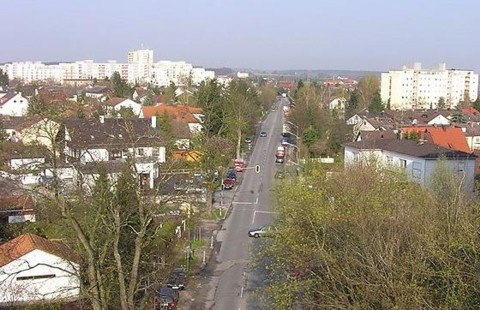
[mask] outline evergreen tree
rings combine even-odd
[[[378,93],[377,91],[374,95],[370,104],[368,107],[369,111],[373,113],[379,113],[383,111],[384,110],[384,106],[381,99],[379,91]]]

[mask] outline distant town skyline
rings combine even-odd
[[[353,1],[343,0],[325,2],[310,0],[302,0],[295,2],[281,0],[245,1],[228,0],[216,1],[201,0],[167,1],[145,0],[134,5],[132,1],[116,0],[93,1],[85,0],[81,2],[52,0],[41,1],[17,0],[2,4],[3,22],[10,27],[2,33],[3,42],[0,54],[0,63],[16,61],[76,61],[90,59],[98,62],[110,60],[125,62],[128,51],[144,48],[154,50],[154,60],[184,60],[196,66],[211,68],[225,67],[264,70],[304,69],[386,71],[419,62],[426,68],[445,62],[449,68],[480,70],[479,44],[472,35],[474,22],[480,6],[476,1],[462,0],[455,1],[439,0],[434,2],[408,0],[395,2],[376,0]]]

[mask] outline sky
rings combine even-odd
[[[15,61],[74,61],[90,59],[99,62],[110,60],[126,63],[128,51],[145,48],[154,50],[154,60],[183,60],[196,66],[212,68],[226,67],[265,70],[304,69],[309,70],[323,69],[385,71],[420,62],[425,69],[440,63],[446,63],[448,68],[462,68],[480,71],[480,42],[477,38],[477,16],[480,9],[480,0],[237,0],[81,0],[15,0],[2,3],[1,11],[3,28],[0,46],[0,63]]]

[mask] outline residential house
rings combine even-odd
[[[38,116],[32,116],[28,117],[4,117],[0,118],[8,137],[7,140],[14,142],[21,142],[26,145],[45,145],[50,151],[53,147],[54,140],[60,124],[47,118],[42,118]]]
[[[358,136],[359,132],[363,131],[388,130],[393,130],[396,126],[394,118],[389,114],[384,112],[378,113],[370,113],[367,109],[363,109],[352,116],[346,120],[346,125],[353,125],[353,136],[356,137]]]
[[[373,131],[360,131],[355,140],[356,141],[368,140],[385,139],[393,139],[397,138],[398,134],[396,130],[377,130]]]
[[[413,126],[409,127],[403,127],[401,131],[405,134],[415,132],[419,140],[424,141],[428,141],[439,146],[449,149],[460,151],[467,153],[472,153],[471,149],[468,145],[464,134],[462,128],[450,126]]]
[[[359,164],[374,163],[380,169],[398,168],[404,170],[407,175],[412,181],[416,182],[425,187],[431,187],[433,180],[433,174],[438,164],[439,159],[443,159],[453,173],[460,176],[464,181],[464,191],[472,193],[474,189],[475,161],[476,157],[473,153],[460,151],[442,147],[429,142],[400,139],[379,139],[375,140],[364,140],[345,144],[344,162],[346,169]]]
[[[64,144],[64,151],[65,161],[78,166],[93,165],[100,163],[106,164],[117,161],[124,163],[126,159],[134,159],[137,173],[139,178],[146,179],[149,186],[153,187],[155,180],[158,176],[158,165],[166,161],[165,140],[161,131],[157,126],[156,116],[149,119],[110,119],[102,117],[98,119],[69,119],[64,122],[57,136],[57,141]]]
[[[330,110],[337,110],[344,111],[346,106],[346,99],[343,97],[337,97],[339,98],[335,98],[328,103],[328,106]]]
[[[35,203],[33,199],[32,195],[27,194],[19,195],[9,194],[7,195],[0,195],[0,225],[4,225],[6,223],[16,223],[31,222],[35,222],[36,218],[35,209]]]
[[[0,306],[9,307],[32,303],[55,301],[70,301],[78,299],[80,292],[79,263],[80,259],[73,251],[60,241],[49,240],[33,234],[25,234],[0,245]]]
[[[1,173],[6,176],[0,176],[0,225],[4,225],[7,223],[20,223],[28,221],[35,222],[36,218],[35,211],[35,202],[33,196],[26,190],[22,188],[18,182],[10,176],[4,177],[9,175],[4,172]]]
[[[107,111],[106,112],[111,115],[116,117],[121,109],[131,109],[133,113],[135,116],[139,116],[141,112],[142,105],[130,99],[126,98],[121,98],[115,97],[110,99],[109,99],[104,103]]]
[[[407,125],[429,125],[431,126],[436,125],[441,126],[450,125],[450,121],[448,117],[452,112],[448,110],[416,110],[394,111],[388,111],[394,118],[395,122],[400,126]]]
[[[185,150],[190,149],[190,142],[192,135],[201,131],[203,127],[202,122],[202,118],[203,116],[201,108],[188,106],[181,104],[158,104],[155,106],[143,106],[139,117],[149,119],[153,116],[157,116],[157,120],[164,115],[167,115],[176,141],[175,143],[178,149]]]
[[[112,91],[109,87],[105,86],[92,86],[84,89],[85,95],[85,97],[90,98],[94,98],[99,100],[102,101],[102,99],[109,97],[112,93]]]
[[[476,123],[470,123],[463,127],[461,128],[464,133],[468,146],[471,150],[476,151],[480,150],[480,125]]]
[[[0,98],[0,115],[13,116],[25,116],[28,111],[29,102],[27,98],[23,97],[21,92],[15,93],[17,92],[11,92],[6,94]]]

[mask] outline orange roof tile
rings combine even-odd
[[[143,118],[150,118],[156,115],[160,116],[165,113],[172,119],[179,121],[183,121],[189,123],[198,123],[199,121],[192,114],[201,114],[201,108],[196,107],[192,107],[180,104],[174,105],[162,104],[158,104],[155,106],[142,106]]]
[[[444,126],[436,127],[417,126],[413,127],[406,127],[402,128],[404,133],[412,132],[416,132],[419,134],[423,133],[429,135],[432,141],[431,142],[439,146],[454,150],[461,151],[467,153],[472,153],[472,151],[469,147],[462,129],[458,127]]]
[[[19,210],[24,210],[24,211],[33,209],[34,205],[34,203],[33,199],[31,195],[3,195],[5,196],[0,196],[0,210],[1,210],[5,211],[14,209]]]
[[[40,250],[73,262],[79,262],[79,257],[62,242],[49,240],[33,234],[23,234],[1,245],[0,246],[0,266],[3,266],[23,256],[36,249]]]

